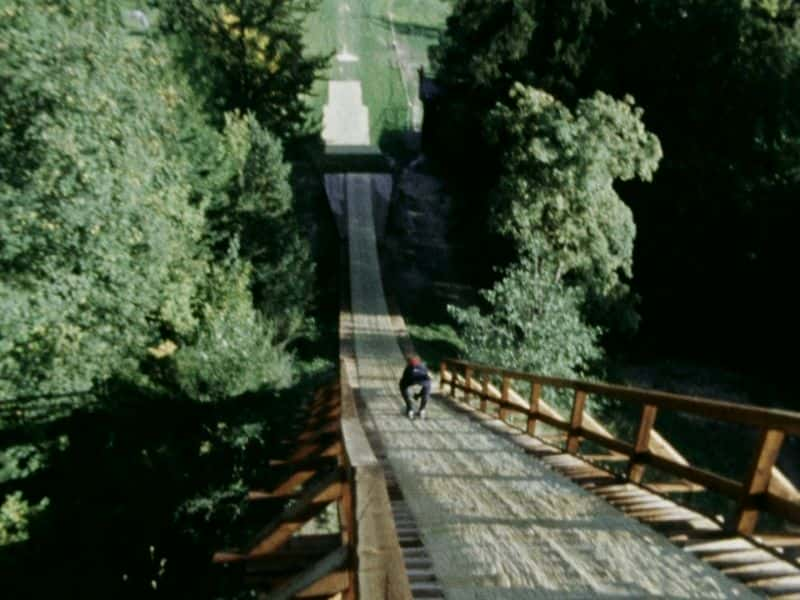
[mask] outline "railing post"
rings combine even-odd
[[[756,451],[747,476],[743,484],[742,495],[740,499],[735,522],[737,533],[749,535],[754,532],[758,519],[758,501],[760,496],[766,493],[768,489],[773,467],[778,457],[785,435],[784,431],[772,429],[764,429],[761,433]]]
[[[509,401],[509,397],[510,379],[507,375],[503,375],[501,393],[501,401],[499,413],[499,419],[505,423],[508,413],[507,404]]]
[[[450,394],[453,399],[457,398],[456,397],[456,391],[457,375],[456,371],[455,366],[454,366],[451,372],[451,387]]]
[[[439,387],[440,393],[444,393],[445,379],[445,375],[447,371],[446,361],[440,361],[440,383]]]
[[[480,411],[485,413],[487,410],[487,398],[489,394],[489,378],[488,374],[483,373],[481,378],[482,384],[482,393],[480,403]]]
[[[527,433],[532,436],[535,434],[537,418],[539,411],[539,406],[541,395],[541,385],[538,383],[531,383],[531,391],[527,424]]]
[[[464,402],[469,404],[469,399],[471,394],[471,390],[473,369],[470,367],[465,367],[465,391]]]
[[[580,390],[576,390],[574,398],[570,423],[570,428],[568,433],[566,449],[569,454],[577,454],[580,444],[580,429],[582,425],[583,416],[586,400],[586,393]]]
[[[629,460],[627,475],[629,480],[635,483],[640,483],[644,475],[646,458],[649,450],[649,443],[651,434],[657,415],[657,407],[652,405],[646,405],[642,407],[641,418],[634,446],[634,453]]]

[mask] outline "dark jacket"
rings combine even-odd
[[[426,366],[422,363],[415,365],[407,365],[404,370],[400,382],[400,387],[407,387],[411,385],[420,384],[430,381],[430,376]]]

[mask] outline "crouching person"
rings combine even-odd
[[[415,415],[411,400],[411,387],[417,385],[421,386],[421,400],[419,409],[416,414],[420,418],[425,418],[425,409],[430,395],[431,383],[431,379],[427,368],[418,356],[412,355],[407,358],[407,364],[403,372],[399,385],[406,407],[407,415],[409,419],[413,419]]]

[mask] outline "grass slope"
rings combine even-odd
[[[421,122],[416,71],[419,66],[428,67],[427,50],[436,40],[450,10],[449,4],[440,0],[322,0],[319,9],[308,18],[306,41],[310,52],[339,55],[350,54],[355,60],[340,60],[334,55],[326,80],[317,82],[311,103],[318,114],[327,100],[327,79],[341,80],[357,79],[362,82],[364,101],[370,112],[371,143],[379,144],[385,134],[408,129]]]

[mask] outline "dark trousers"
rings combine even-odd
[[[406,410],[409,411],[413,410],[411,399],[411,387],[418,385],[422,387],[422,398],[420,404],[419,410],[424,410],[427,404],[429,398],[431,386],[431,382],[429,380],[423,382],[410,384],[405,386],[401,385],[400,387],[401,393],[406,404]]]

